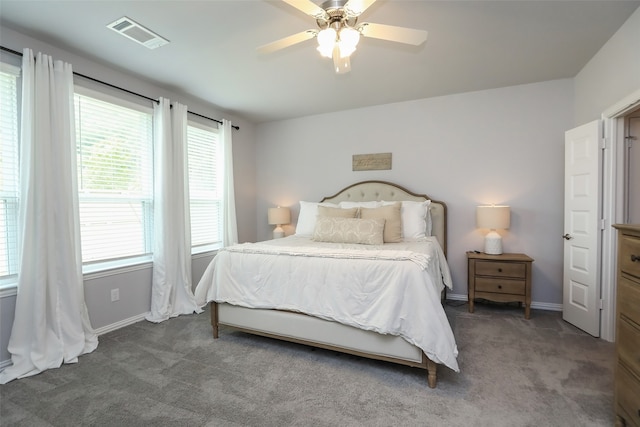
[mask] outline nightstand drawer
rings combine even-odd
[[[640,239],[622,234],[620,244],[620,270],[623,272],[636,277],[640,277]]]
[[[640,310],[637,309],[640,307],[640,286],[627,278],[620,275],[618,286],[618,313],[619,313],[627,317],[639,325],[640,325]]]
[[[476,261],[476,275],[489,276],[519,278],[525,278],[526,268],[525,263],[502,262],[488,261]]]
[[[519,295],[525,295],[526,283],[524,280],[516,280],[476,277],[475,283],[475,290],[478,292],[484,292],[499,293]]]
[[[618,322],[617,349],[619,357],[633,371],[640,374],[640,330],[635,326],[626,320],[622,319]]]
[[[616,373],[616,390],[617,404],[624,412],[625,420],[627,426],[640,426],[640,380],[632,375],[625,365],[618,363]]]

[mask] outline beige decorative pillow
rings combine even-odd
[[[350,243],[361,244],[380,245],[384,242],[383,238],[385,219],[364,219],[318,216],[312,238],[314,241],[338,243]]]
[[[385,219],[384,234],[384,242],[389,243],[402,242],[402,219],[401,214],[402,202],[397,202],[393,204],[376,208],[360,208],[360,217],[363,219]]]
[[[322,203],[301,201],[299,202],[300,208],[295,233],[299,236],[310,237],[313,233],[317,216],[317,212],[318,206],[329,206],[338,208],[338,204]]]
[[[358,208],[351,208],[347,209],[330,207],[324,206],[318,206],[318,210],[317,212],[319,217],[331,217],[352,218],[356,218],[358,213]]]

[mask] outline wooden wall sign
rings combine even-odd
[[[352,156],[352,170],[355,171],[380,170],[392,170],[392,153],[377,153],[375,154],[360,154]]]

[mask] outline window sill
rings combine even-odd
[[[83,268],[83,280],[90,280],[98,278],[110,276],[143,269],[152,268],[153,259],[151,255],[143,256],[84,265]],[[18,282],[17,274],[4,279],[0,280],[0,298],[8,297],[16,295]],[[206,258],[210,256],[214,256],[221,247],[221,245],[209,245],[192,249],[192,259]]]
[[[222,244],[218,243],[214,244],[192,247],[191,254],[193,258],[200,258],[215,254],[218,250],[222,248]]]
[[[0,298],[3,298],[17,295],[17,283],[18,285],[17,275],[16,275],[0,280]]]
[[[83,265],[83,279],[88,280],[120,274],[131,271],[135,271],[152,267],[153,260],[151,255],[102,262],[91,264]]]

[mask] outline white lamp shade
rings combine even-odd
[[[478,228],[484,228],[493,230],[498,229],[508,229],[510,226],[510,206],[491,206],[478,206],[476,213],[476,224]]]
[[[337,33],[333,28],[325,28],[319,32],[317,36],[318,46],[317,50],[321,53],[322,56],[329,58],[331,58],[333,53],[334,47],[336,43]]]
[[[350,55],[354,52],[359,41],[360,36],[360,32],[350,27],[346,27],[341,29],[339,33],[340,41],[340,53],[343,58]]]
[[[476,213],[476,224],[478,228],[483,228],[492,230],[485,236],[484,252],[487,254],[498,255],[503,253],[502,248],[502,237],[494,230],[499,229],[508,229],[510,225],[510,210],[509,206],[493,206],[478,206]]]
[[[282,229],[281,225],[290,223],[290,209],[285,207],[278,207],[274,208],[268,208],[268,223],[271,225],[277,225],[273,232],[273,237],[277,239],[285,236],[284,230]]]
[[[281,225],[290,223],[290,209],[286,207],[278,207],[274,208],[268,208],[268,223],[271,225]]]

